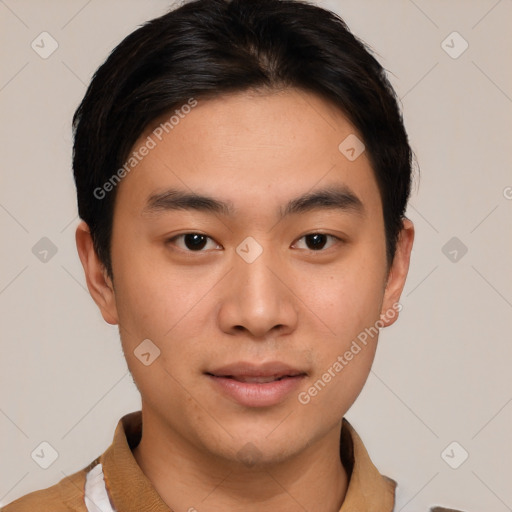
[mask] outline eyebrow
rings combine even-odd
[[[284,208],[280,208],[279,213],[280,219],[295,214],[303,214],[315,210],[337,210],[362,216],[366,213],[363,203],[347,186],[331,185],[305,194],[289,201]],[[146,215],[157,214],[175,210],[190,210],[229,216],[236,216],[236,209],[231,201],[224,201],[211,197],[178,189],[168,189],[161,193],[152,194],[148,199],[141,214]]]

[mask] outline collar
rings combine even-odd
[[[115,431],[113,442],[98,460],[102,465],[106,487],[116,509],[125,512],[171,512],[170,508],[165,504],[137,463],[131,451],[140,442],[142,431],[142,411],[136,411],[121,417]],[[345,499],[339,512],[372,512],[376,510],[383,512],[392,512],[393,508],[396,482],[380,474],[372,462],[360,438],[348,421],[343,419],[340,441],[340,456],[349,477],[349,483]]]

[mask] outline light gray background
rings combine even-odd
[[[383,331],[375,365],[364,391],[348,416],[362,437],[379,470],[399,481],[397,510],[420,511],[435,503],[476,511],[512,511],[512,432],[511,340],[512,276],[510,265],[512,222],[512,133],[511,0],[392,0],[328,0],[317,3],[340,13],[352,30],[376,50],[402,100],[406,125],[421,168],[407,215],[416,223],[417,237],[400,322]],[[5,504],[30,491],[50,485],[85,466],[108,447],[120,416],[140,407],[140,399],[125,365],[116,328],[105,324],[88,293],[74,243],[74,229],[78,222],[71,168],[71,117],[94,71],[118,42],[143,22],[165,12],[171,3],[161,0],[70,1],[0,0],[1,68],[0,74],[1,158],[0,218],[1,236],[0,300],[2,333],[0,368],[0,425],[1,431],[0,504]],[[43,30],[49,32],[60,46],[48,59],[42,59],[30,46]],[[58,459],[45,471],[32,460],[31,453],[45,440],[58,452]],[[440,455],[455,440],[470,456],[458,469],[452,469]],[[469,43],[468,49],[456,59],[447,54],[441,43],[455,30]],[[31,250],[42,237],[50,238],[58,251],[44,263]],[[464,41],[453,37],[444,44],[457,53]],[[451,464],[460,460],[461,450],[448,451]],[[454,236],[461,240],[458,247],[441,248]],[[461,258],[461,243],[469,249]]]

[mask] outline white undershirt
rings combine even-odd
[[[85,490],[85,502],[88,512],[116,512],[112,507],[108,496],[102,470],[102,464],[99,463],[91,469],[86,475]]]

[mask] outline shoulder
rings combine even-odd
[[[50,487],[32,492],[1,508],[0,512],[87,512],[84,499],[84,490],[87,472],[94,464],[95,461],[85,468],[75,473],[65,477],[56,484]]]

